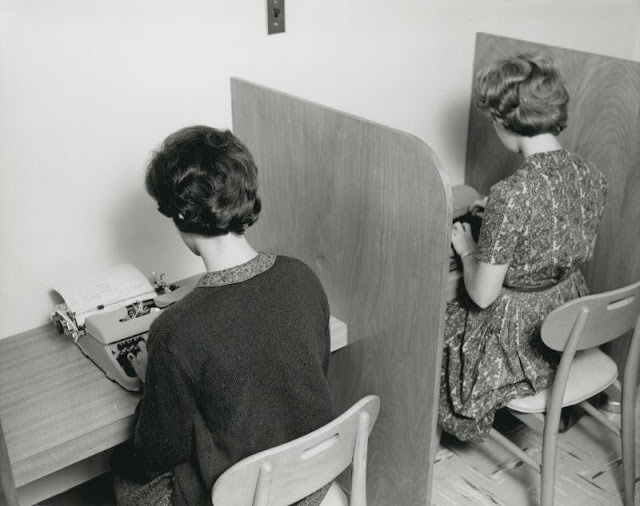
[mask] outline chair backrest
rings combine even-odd
[[[238,462],[222,474],[214,484],[212,492],[213,506],[284,506],[292,504],[328,484],[353,463],[352,486],[352,496],[364,494],[364,490],[353,490],[353,486],[367,487],[363,474],[366,470],[367,441],[378,415],[380,404],[379,396],[369,395],[360,400],[338,418],[311,433],[285,444],[257,453]]]
[[[581,297],[566,303],[552,311],[544,320],[541,331],[541,338],[546,345],[554,350],[563,351],[572,333],[580,332],[576,350],[588,349],[606,343],[619,337],[633,329],[640,313],[640,281],[625,287],[607,292]]]

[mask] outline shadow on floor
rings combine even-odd
[[[112,477],[111,473],[107,473],[63,493],[48,499],[40,504],[40,506],[115,506],[116,504],[112,486]]]

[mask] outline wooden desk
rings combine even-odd
[[[22,506],[33,504],[108,471],[108,450],[130,438],[132,427],[132,416],[140,395],[126,391],[111,381],[92,363],[84,357],[68,336],[58,334],[52,324],[0,340],[0,415],[15,484]],[[330,322],[332,352],[347,345],[347,329],[345,324],[333,317]]]

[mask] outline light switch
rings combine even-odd
[[[282,33],[285,32],[285,0],[267,0],[267,12],[268,34]]]

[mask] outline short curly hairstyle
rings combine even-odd
[[[480,71],[476,77],[475,94],[476,105],[485,113],[501,123],[506,129],[520,135],[529,137],[545,133],[558,134],[567,126],[569,95],[559,71],[549,57],[539,53],[528,53],[501,60]]]
[[[208,236],[224,235],[230,232],[241,234],[257,220],[261,209],[261,201],[257,194],[257,168],[251,154],[245,145],[229,131],[199,125],[184,128],[170,135],[154,153],[147,168],[145,182],[147,191],[157,202],[159,212],[172,219],[180,231]]]

